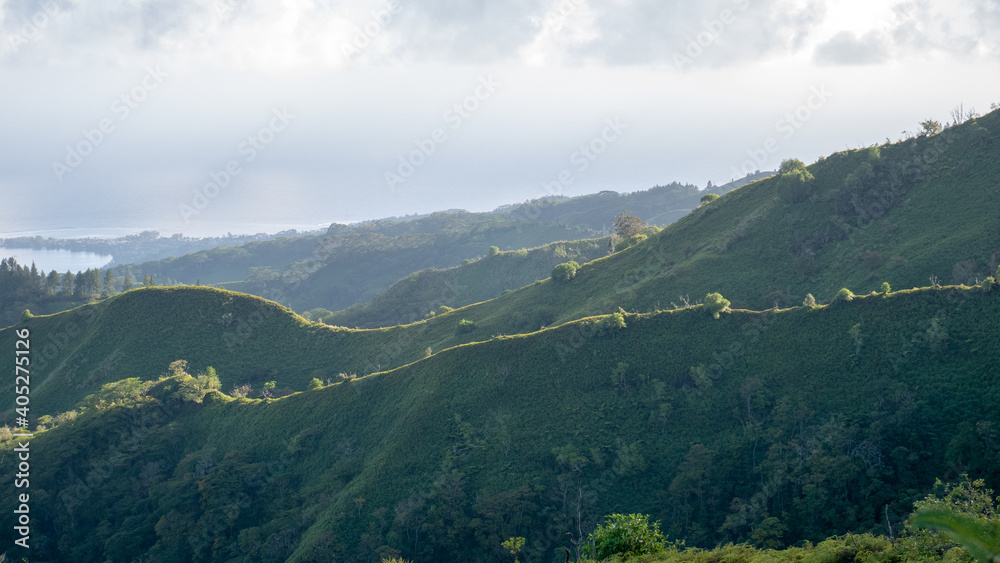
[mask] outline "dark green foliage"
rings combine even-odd
[[[796,203],[806,200],[811,194],[811,186],[815,176],[808,170],[803,162],[797,159],[783,160],[778,170],[777,189],[780,196],[786,203]]]
[[[617,513],[606,516],[604,524],[600,525],[588,536],[583,548],[583,552],[586,557],[601,560],[607,559],[615,555],[628,557],[656,553],[664,549],[665,545],[665,539],[659,530],[659,522],[650,525],[648,515],[640,514],[630,514],[626,515]]]
[[[712,193],[708,193],[703,195],[700,200],[701,204],[706,204],[710,203],[721,197],[717,194]]]
[[[627,317],[627,338],[607,338],[590,318],[541,332],[449,348],[435,344],[433,357],[422,359],[429,340],[453,338],[454,314],[406,329],[346,331],[311,325],[276,307],[256,320],[232,351],[214,333],[241,334],[222,315],[245,318],[263,301],[207,288],[140,289],[76,312],[33,319],[33,332],[59,337],[70,318],[80,326],[72,340],[84,348],[64,351],[35,383],[38,416],[76,410],[80,415],[34,436],[32,485],[51,494],[36,501],[39,529],[53,530],[50,560],[99,561],[156,552],[175,559],[257,557],[274,549],[276,559],[305,556],[365,560],[384,545],[411,560],[497,560],[504,538],[523,536],[525,560],[571,548],[579,497],[584,537],[607,514],[626,506],[662,522],[663,532],[697,546],[749,541],[765,546],[823,540],[841,530],[885,532],[886,505],[894,529],[935,477],[959,463],[990,480],[1000,479],[995,459],[999,419],[978,407],[1000,394],[990,374],[997,361],[998,295],[970,288],[896,292],[887,298],[859,297],[843,306],[769,313],[731,312],[722,323],[695,309]],[[202,389],[186,373],[215,365],[224,390],[247,383],[305,390],[318,368],[334,375],[369,355],[382,361],[381,373],[270,401],[230,398]],[[820,549],[833,560],[848,560],[862,548],[838,540]],[[372,354],[403,343],[408,351],[393,363]],[[84,498],[84,489],[64,476],[72,471],[87,485],[87,496],[68,511],[63,499]],[[860,354],[848,330],[862,321]],[[166,379],[157,378],[182,353],[189,365],[170,368]],[[159,319],[144,310],[172,319],[168,331],[158,332]],[[12,330],[2,330],[0,346],[11,348]],[[0,510],[12,511],[11,498],[0,498]],[[189,543],[205,529],[212,540]],[[532,532],[552,528],[553,541]],[[367,499],[359,516],[354,499]],[[90,325],[81,312],[97,311]],[[89,376],[98,384],[79,389]]]
[[[552,271],[551,276],[554,281],[564,283],[570,281],[575,277],[580,265],[574,261],[557,264]]]

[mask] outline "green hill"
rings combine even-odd
[[[552,323],[618,310],[647,312],[695,303],[708,292],[719,291],[738,307],[758,309],[799,305],[808,293],[825,302],[844,286],[861,293],[879,289],[883,282],[897,288],[923,287],[931,283],[974,283],[994,273],[1000,261],[1000,231],[996,227],[995,207],[988,203],[1000,197],[1000,144],[990,131],[1000,131],[1000,110],[935,135],[879,147],[836,153],[807,167],[813,179],[800,185],[778,176],[751,183],[699,208],[647,240],[628,249],[584,265],[568,284],[542,283],[463,310],[462,315],[490,334],[510,334],[539,328],[534,317],[540,309]]]
[[[182,374],[156,380],[174,358],[191,360],[192,372],[211,361],[225,382],[243,361],[235,353],[208,360],[188,346],[211,337],[201,316],[182,313],[226,294],[215,290],[138,290],[108,302],[88,330],[87,351],[124,349],[122,362],[133,356],[125,332],[147,331],[157,320],[109,332],[147,306],[169,330],[146,335],[146,363],[159,367],[129,374],[145,381],[110,385],[31,440],[33,560],[142,561],[327,561],[399,553],[414,560],[496,560],[501,540],[518,535],[528,538],[526,553],[534,560],[559,558],[578,526],[587,531],[609,511],[641,511],[664,521],[665,531],[696,546],[746,538],[764,518],[777,517],[787,542],[883,529],[885,510],[897,522],[934,479],[966,471],[994,482],[999,476],[992,436],[1000,421],[987,405],[997,403],[999,291],[952,287],[863,297],[829,306],[760,313],[738,310],[714,320],[702,307],[644,315],[586,319],[543,331],[460,346],[385,372],[273,400],[232,400]],[[262,325],[240,353],[267,355],[304,371],[358,346],[353,340],[379,331],[341,332],[299,324],[272,331],[297,319],[275,307],[273,325]],[[44,341],[55,318],[30,320],[33,337]],[[54,399],[42,374],[32,407]],[[233,307],[249,307],[253,299],[233,296]],[[15,508],[13,494],[0,499],[8,513]],[[10,545],[14,531],[7,527],[2,536]]]
[[[368,328],[410,323],[421,319],[442,307],[453,308],[484,301],[550,276],[553,266],[566,261],[587,262],[606,255],[610,238],[606,238],[554,243],[537,248],[498,252],[468,263],[448,269],[430,269],[416,272],[392,285],[370,302],[355,305],[345,310],[334,313],[327,311],[313,311],[312,319],[321,318],[326,324]]]
[[[115,274],[124,279],[128,267],[137,278],[147,273],[161,282],[205,283],[262,296],[287,304],[299,310],[318,308],[337,310],[372,300],[379,291],[419,270],[457,267],[462,261],[481,257],[492,244],[503,250],[519,250],[564,240],[572,240],[601,235],[609,230],[614,217],[626,210],[654,225],[671,223],[696,208],[703,193],[695,186],[676,183],[630,193],[606,192],[570,198],[545,198],[522,204],[504,206],[492,212],[473,213],[456,210],[409,218],[382,219],[349,225],[332,224],[325,236],[288,237],[199,251],[187,255],[115,268]],[[535,268],[513,275],[512,284],[473,300],[487,299],[506,289],[514,289],[537,279]],[[773,173],[764,171],[722,186],[709,187],[708,191],[721,194]]]

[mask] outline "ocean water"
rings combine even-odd
[[[73,272],[102,267],[108,264],[112,259],[112,255],[102,255],[90,252],[78,252],[66,250],[32,249],[24,249],[0,247],[0,257],[7,258],[13,257],[17,260],[18,264],[27,265],[35,264],[41,272],[46,273],[55,270],[60,273],[64,273],[68,270]]]

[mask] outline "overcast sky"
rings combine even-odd
[[[650,0],[374,1],[360,0],[0,0],[0,234],[61,228],[125,227],[195,234],[256,231],[255,225],[300,226],[454,208],[481,210],[551,194],[575,195],[603,190],[632,191],[670,182],[723,183],[756,169],[775,169],[783,158],[796,157],[810,163],[823,154],[898,138],[927,117],[945,122],[958,103],[985,113],[1000,99],[1000,0],[724,0],[708,1]]]

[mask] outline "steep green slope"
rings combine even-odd
[[[215,392],[190,396],[190,378],[166,378],[146,389],[108,388],[81,415],[31,439],[33,561],[331,561],[397,553],[421,561],[493,561],[502,554],[499,543],[510,536],[527,536],[526,554],[533,560],[559,560],[579,527],[585,535],[607,512],[644,512],[662,520],[670,535],[698,546],[745,538],[767,517],[777,517],[787,542],[883,528],[886,510],[897,526],[916,496],[938,477],[965,471],[997,481],[995,438],[1000,382],[999,290],[944,288],[865,297],[822,308],[759,313],[735,311],[715,320],[702,308],[624,317],[624,328],[604,319],[587,319],[539,332],[456,347],[398,369],[275,400],[236,402]],[[291,362],[322,364],[352,341],[294,348],[285,335],[262,331],[247,353],[272,341],[269,352]],[[166,291],[137,291],[108,305],[94,322],[125,323],[114,307],[171,296]],[[196,350],[175,348],[166,333],[147,335],[147,354],[190,361]],[[205,319],[166,312],[156,319],[180,332],[200,333]],[[125,335],[95,330],[88,349],[113,348]],[[12,512],[14,495],[2,495],[0,509]],[[46,325],[37,324],[32,337],[45,340]],[[9,546],[15,532],[6,526],[0,535]]]
[[[136,264],[124,264],[113,268],[114,274],[123,280],[128,269],[141,282],[147,272],[162,284],[168,279],[191,284],[198,282],[212,284],[246,278],[249,268],[268,268],[280,270],[295,261],[310,257],[315,246],[324,235],[306,235],[291,237],[282,237],[272,240],[250,242],[235,246],[223,246],[197,251],[178,257],[173,257]]]
[[[321,241],[314,251],[315,259],[294,263],[283,272],[280,283],[264,295],[298,310],[318,308],[337,310],[371,300],[381,291],[414,272],[433,267],[441,268],[454,267],[466,260],[484,256],[492,245],[504,250],[536,247],[551,242],[588,238],[593,233],[560,225],[531,222],[522,223],[509,219],[495,218],[474,223],[469,228],[443,229],[433,233],[416,233],[391,236],[375,233],[330,236]]]
[[[311,378],[336,379],[339,373],[362,375],[408,363],[425,355],[426,341],[436,341],[453,336],[455,327],[440,323],[366,331],[347,331],[309,322],[280,305],[253,296],[204,287],[136,289],[100,303],[51,316],[40,316],[16,326],[32,330],[35,353],[32,392],[35,416],[63,412],[107,383],[132,377],[151,378],[165,372],[168,363],[181,358],[189,361],[193,372],[215,366],[226,390],[247,383],[258,389],[263,382],[274,380],[280,389],[304,390]],[[13,379],[3,383],[3,416],[8,421],[13,418]],[[0,329],[0,347],[15,350],[16,328]]]
[[[920,287],[937,280],[941,283],[972,283],[993,273],[1000,262],[1000,231],[997,226],[995,202],[1000,195],[1000,144],[992,131],[1000,131],[999,111],[928,137],[922,137],[895,144],[837,153],[808,167],[814,178],[800,187],[775,177],[752,183],[703,206],[643,242],[620,253],[586,264],[568,284],[543,283],[464,310],[462,314],[490,334],[518,332],[537,328],[531,313],[542,309],[556,322],[622,309],[644,312],[681,305],[686,297],[692,304],[709,292],[720,291],[738,307],[763,308],[801,304],[807,293],[825,301],[843,286],[861,293],[879,288],[884,281],[897,288]]]
[[[320,318],[327,324],[367,328],[389,326],[417,321],[443,306],[453,308],[491,299],[508,290],[514,290],[541,279],[549,277],[554,266],[567,261],[586,262],[607,255],[609,238],[554,243],[537,248],[498,252],[478,260],[448,269],[432,269],[416,272],[394,284],[369,303],[358,304],[339,312],[313,315],[313,319]]]

